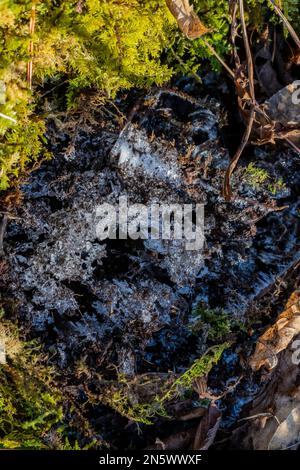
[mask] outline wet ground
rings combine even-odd
[[[78,129],[71,153],[66,151],[70,143],[69,135],[49,127],[49,135],[55,158],[33,173],[23,189],[24,199],[9,222],[4,244],[5,255],[9,268],[5,275],[5,298],[15,305],[12,315],[28,333],[28,337],[41,340],[53,363],[63,373],[79,404],[87,400],[75,371],[79,361],[104,380],[115,378],[117,370],[129,377],[146,373],[182,372],[213,343],[204,327],[196,332],[191,327],[195,306],[228,315],[233,326],[229,336],[233,344],[224,354],[220,364],[211,372],[209,386],[217,394],[239,379],[239,384],[218,403],[223,412],[220,440],[243,414],[243,407],[253,399],[259,388],[258,378],[245,374],[245,359],[251,352],[258,335],[280,312],[297,280],[300,249],[299,201],[300,157],[288,148],[271,146],[259,148],[249,147],[232,178],[234,198],[227,204],[221,196],[224,174],[241,131],[233,138],[234,126],[224,110],[229,91],[221,90],[213,97],[208,86],[199,92],[190,81],[181,81],[179,88],[155,90],[139,98],[139,104],[122,130],[111,122],[89,131]],[[187,251],[183,240],[98,240],[96,232],[96,207],[104,203],[117,204],[120,196],[127,196],[129,203],[205,204],[205,245],[202,251]],[[97,433],[114,447],[143,447],[169,434],[169,420],[157,419],[153,426],[142,426],[142,431],[104,404],[85,406],[85,412]],[[258,183],[247,168],[250,163],[265,171],[266,179]],[[174,422],[171,426],[182,430],[186,424]],[[242,123],[232,121],[242,129]]]

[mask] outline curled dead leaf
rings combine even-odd
[[[213,443],[215,439],[216,434],[219,428],[222,414],[219,410],[216,405],[212,404],[208,408],[207,412],[200,422],[195,437],[193,445],[193,450],[207,450]]]
[[[210,30],[201,22],[199,18],[194,11],[188,0],[166,0],[166,3],[170,11],[175,18],[181,31],[190,39],[195,39],[200,37]]]
[[[300,444],[300,371],[298,363],[293,358],[295,348],[292,341],[287,348],[279,355],[277,367],[270,371],[268,375],[268,380],[262,381],[262,386],[259,392],[252,401],[250,406],[245,409],[246,415],[242,420],[244,423],[233,431],[233,441],[235,446],[240,449],[263,450],[286,450],[284,449],[296,450]],[[289,302],[294,305],[293,295]],[[300,335],[297,335],[296,340],[300,341]]]
[[[284,311],[279,316],[275,324],[268,329],[266,331],[259,339],[254,353],[249,362],[251,368],[256,371],[257,370],[264,366],[270,370],[274,368],[277,364],[277,355],[282,351],[286,349],[294,337],[300,333],[300,291],[296,290],[291,296]]]
[[[147,450],[207,450],[213,443],[221,421],[221,413],[215,404],[211,404],[208,408],[200,407],[191,412],[189,416],[185,415],[182,421],[194,421],[195,419],[200,417],[200,421],[198,425],[194,425],[189,429],[172,434],[162,440],[162,439],[157,438],[154,444],[148,447]]]
[[[299,445],[300,435],[300,406],[298,406],[291,410],[291,411],[284,421],[281,422],[269,443],[268,450],[282,450],[295,448]]]

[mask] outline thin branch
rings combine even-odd
[[[7,116],[7,115],[0,112],[0,117],[1,117],[15,123],[17,123],[17,121],[13,118],[9,116]]]
[[[32,89],[32,85],[33,65],[33,59],[32,61],[33,53],[33,41],[32,37],[34,33],[35,25],[36,13],[36,9],[35,4],[33,4],[31,9],[31,13],[29,25],[29,33],[31,37],[28,50],[30,56],[30,60],[28,61],[27,68],[27,82],[30,90]]]
[[[255,112],[256,102],[255,98],[254,77],[254,70],[252,56],[248,37],[247,30],[244,13],[244,4],[243,0],[239,0],[240,19],[242,28],[244,45],[247,57],[247,63],[249,86],[249,92],[251,100],[251,107],[249,119],[246,130],[244,134],[241,142],[238,149],[235,154],[230,163],[227,169],[225,176],[223,190],[223,195],[226,201],[230,201],[232,195],[230,182],[231,176],[249,140],[252,131],[253,125],[255,118]],[[236,14],[236,9],[233,13]]]
[[[249,90],[253,105],[255,103],[255,99],[254,78],[254,69],[253,64],[252,55],[248,38],[247,30],[244,13],[244,4],[243,0],[239,0],[240,18],[242,27],[244,44],[247,57],[248,79],[249,77]]]
[[[203,40],[203,41],[206,46],[210,51],[217,59],[221,64],[227,71],[232,78],[234,78],[234,73],[230,68],[223,60],[220,56],[210,44],[204,39]]]
[[[7,224],[8,218],[6,214],[4,214],[0,223],[0,256],[2,256],[4,255],[3,242],[7,226]]]
[[[68,82],[68,80],[65,80],[61,82],[53,87],[52,88],[41,95],[40,94],[40,98],[42,98],[48,95],[58,88],[62,86]]]
[[[284,448],[281,450],[288,450],[300,445],[300,440],[296,442],[295,443]]]
[[[260,413],[243,418],[238,420],[237,422],[241,422],[246,421],[253,419],[255,419],[261,417],[267,417],[274,418],[278,424],[279,425],[281,424],[277,416],[269,412],[263,412],[261,413]]]
[[[284,140],[286,140],[286,141],[293,149],[294,150],[300,155],[300,149],[294,142],[289,139],[290,138],[285,137]]]
[[[288,20],[274,0],[268,0],[272,5],[274,9],[279,16],[282,20],[289,32],[291,36],[294,40],[299,49],[300,49],[300,41],[299,37],[293,27]]]
[[[233,1],[231,0],[230,4],[230,8],[231,18],[232,19],[231,24],[231,40],[233,47],[234,58],[236,70],[240,67],[240,60],[239,56],[237,52],[236,41],[236,37],[238,36],[237,27],[238,29],[237,22],[237,11],[238,7],[237,2],[236,0]]]
[[[224,197],[226,201],[230,201],[232,193],[231,191],[230,180],[232,174],[238,162],[240,157],[248,142],[252,129],[254,121],[255,112],[253,107],[252,107],[247,127],[239,147],[236,153],[232,159],[227,169],[224,181],[223,193],[223,197]]]

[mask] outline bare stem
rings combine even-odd
[[[227,71],[230,75],[233,79],[234,77],[234,73],[229,67],[223,60],[220,56],[211,45],[211,44],[204,39],[203,40],[203,41],[206,46],[217,59],[221,64]]]
[[[275,11],[282,20],[299,49],[300,49],[300,41],[299,37],[293,27],[288,20],[274,0],[268,0],[272,5]]]

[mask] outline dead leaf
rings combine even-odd
[[[193,410],[188,414],[186,414],[176,419],[187,422],[201,417],[199,425],[193,426],[190,429],[174,433],[163,439],[157,438],[154,444],[147,447],[147,450],[207,450],[213,443],[221,421],[221,413],[215,405],[211,404],[208,408],[200,407]]]
[[[264,366],[271,370],[276,366],[278,362],[277,355],[282,351],[286,349],[294,337],[300,333],[300,291],[296,290],[291,296],[284,311],[280,314],[276,323],[267,330],[259,339],[254,353],[249,362],[251,368],[256,371],[257,370]]]
[[[188,0],[166,0],[166,3],[170,11],[175,18],[181,31],[190,39],[195,39],[200,37],[208,32],[209,30],[200,20],[194,11]]]
[[[184,421],[189,421],[195,419],[200,418],[204,416],[206,412],[206,408],[202,407],[191,407],[187,410],[181,409],[183,410],[177,409],[176,408],[177,403],[174,407],[174,415],[177,420]]]
[[[297,449],[300,444],[300,372],[298,363],[292,358],[295,351],[292,341],[278,358],[278,366],[269,372],[267,381],[262,381],[262,387],[256,397],[252,400],[250,408],[246,407],[246,416],[242,419],[246,422],[233,431],[232,440],[235,448],[251,450],[269,450]],[[294,306],[294,294],[290,299],[289,306]],[[295,338],[300,341],[300,334]]]
[[[198,427],[195,437],[192,449],[195,450],[207,450],[213,443],[220,424],[222,414],[219,410],[216,405],[210,405],[205,416],[202,419]]]
[[[268,446],[268,450],[282,450],[290,448],[293,448],[293,445],[299,445],[300,435],[300,405],[292,410],[285,420],[281,422],[273,436]]]

